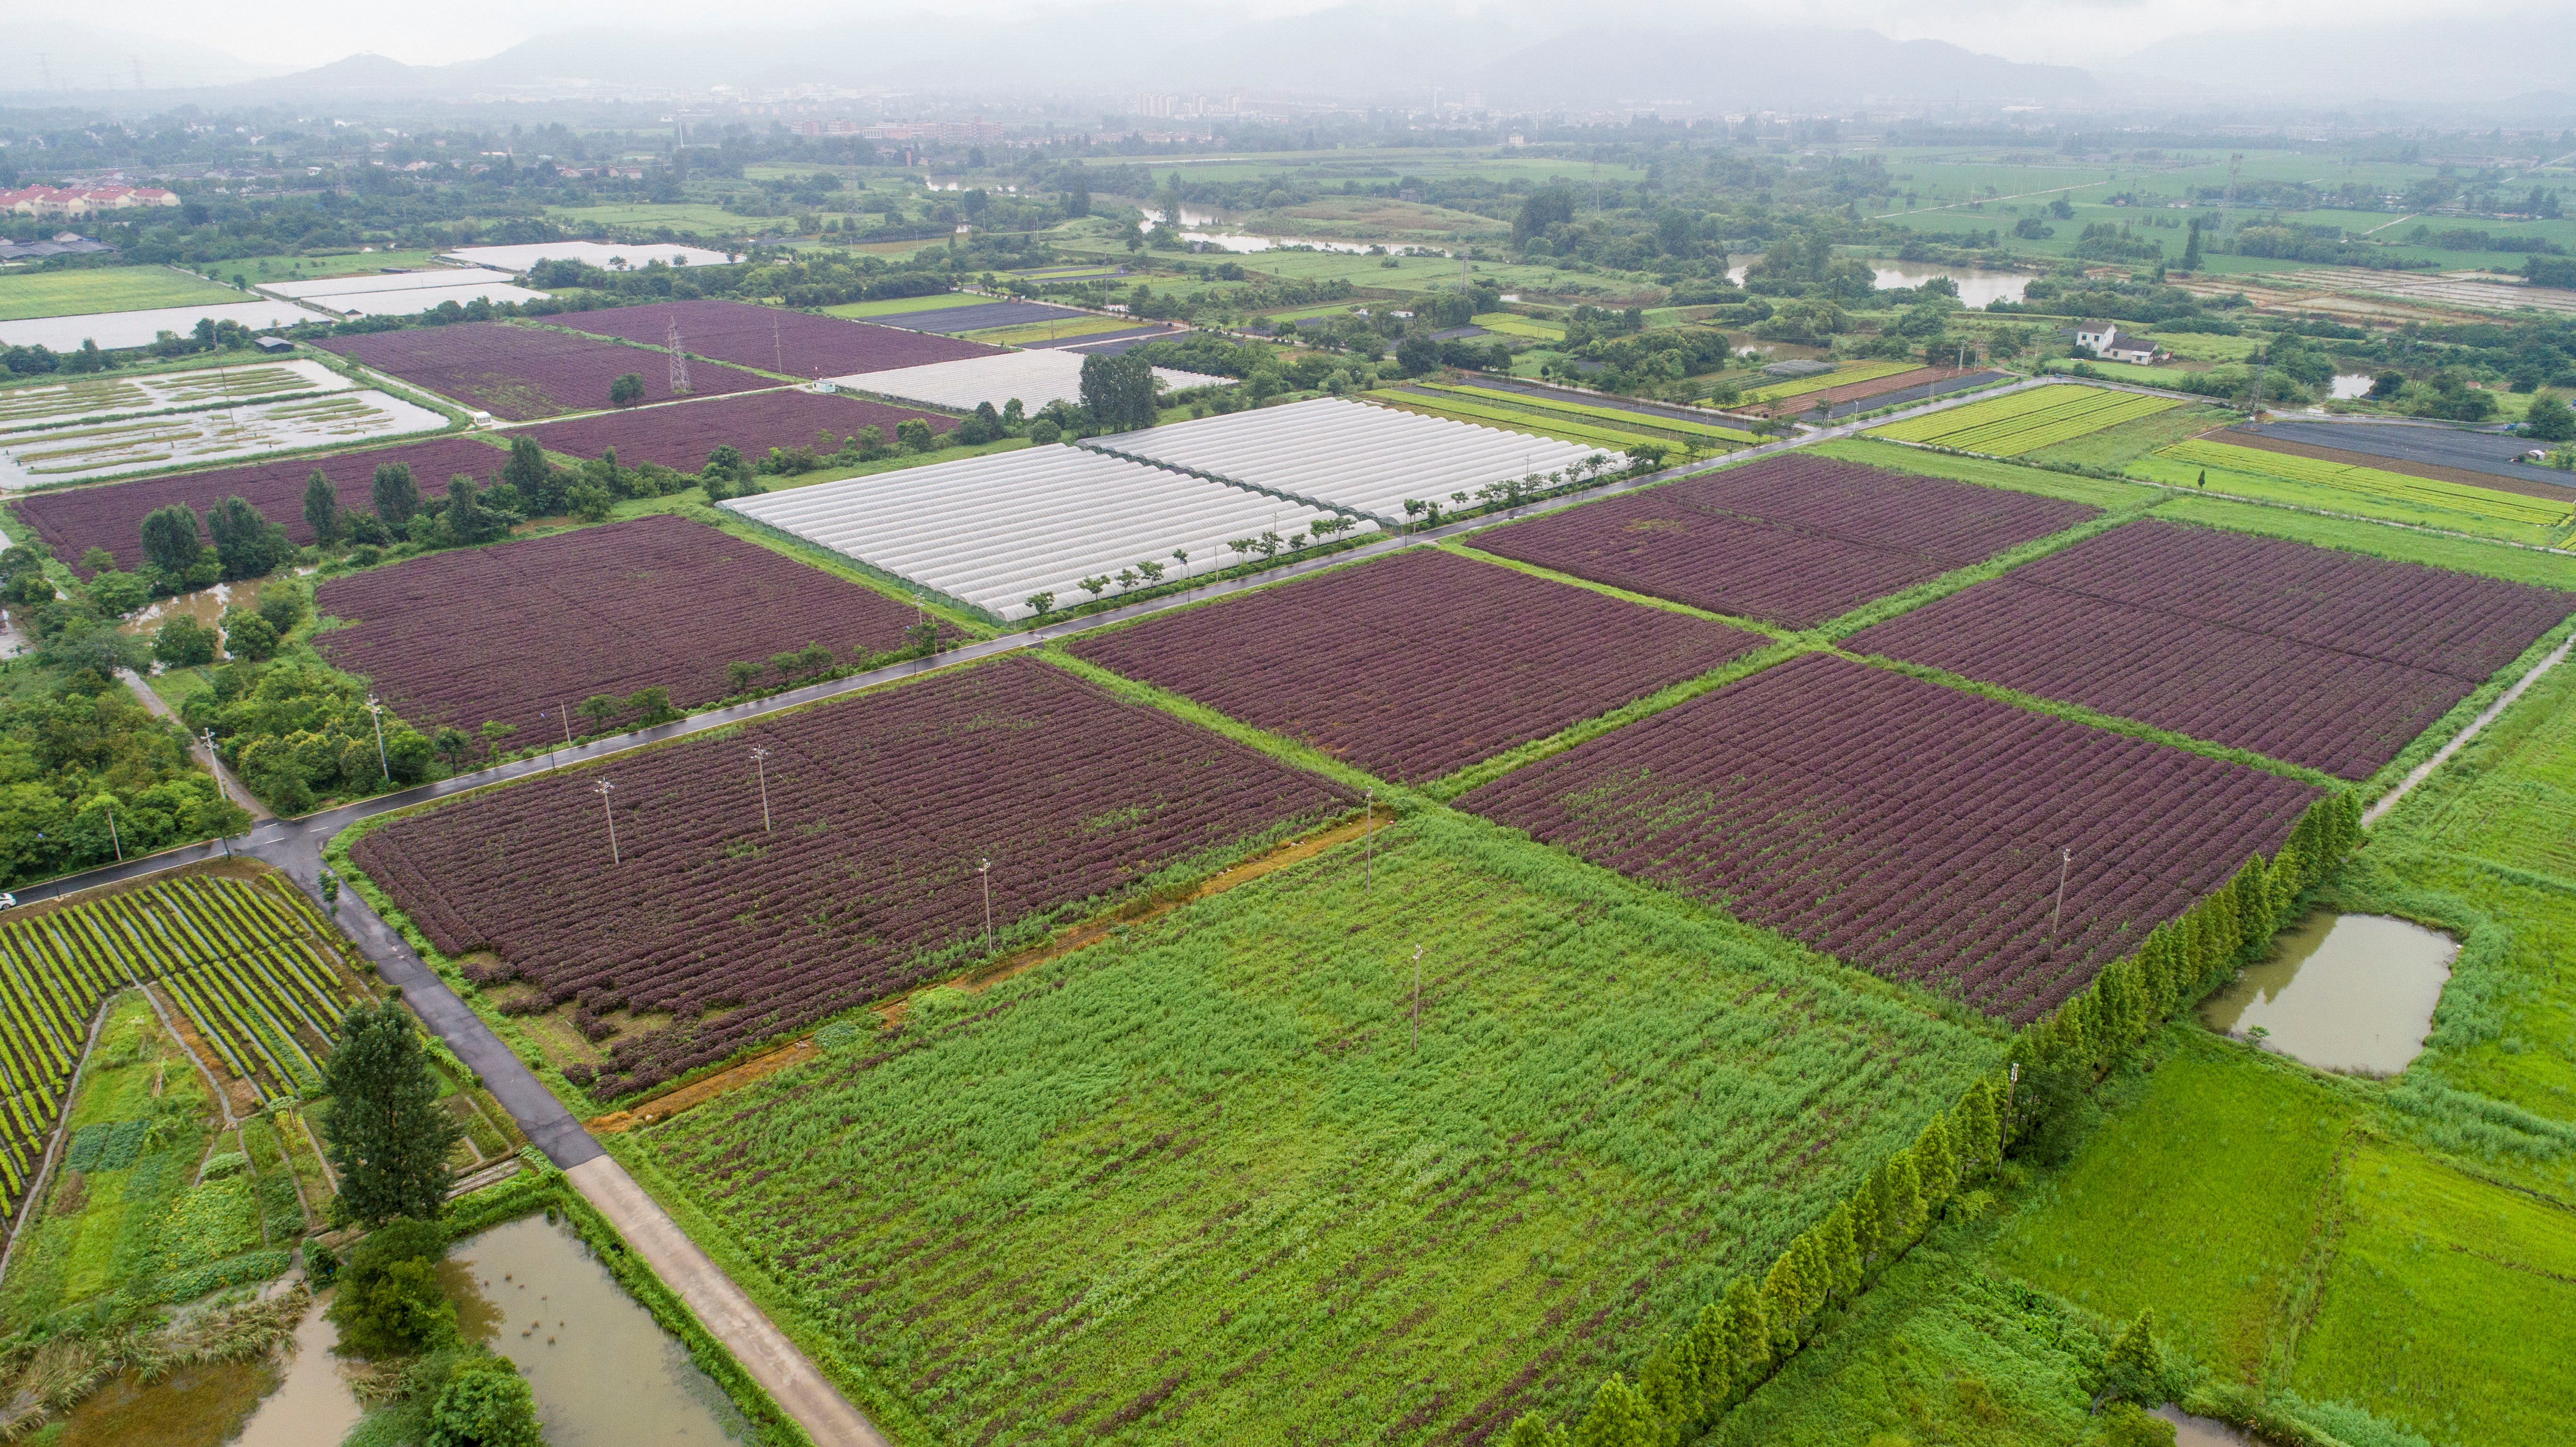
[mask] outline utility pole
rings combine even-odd
[[[2062,916],[2063,901],[2069,868],[2071,867],[2071,849],[2061,846],[2061,873],[2052,914],[2051,937],[2052,944],[2056,941]]]
[[[993,943],[989,875],[991,861],[987,858],[979,861],[978,870],[982,885],[987,953],[988,957],[993,951]]]
[[[224,802],[229,803],[229,791],[223,780],[219,758],[215,751],[215,742],[210,726],[202,731],[200,739],[207,751],[210,767],[209,772],[218,785],[219,796]]]
[[[564,732],[564,749],[569,750],[572,744],[572,737],[569,731],[569,722],[568,707],[560,700],[557,707],[553,712],[558,714]],[[549,759],[553,767],[559,767],[559,763]]]
[[[613,807],[611,803],[611,795],[615,785],[611,782],[602,778],[594,787],[592,791],[602,798],[604,814],[612,847],[612,864],[622,864],[622,858],[620,854],[614,829]]]
[[[1420,1003],[1420,963],[1424,948],[1417,943],[1413,953],[1414,978],[1413,984],[1412,1033],[1412,1048],[1418,1053],[1419,1041]]]
[[[384,781],[390,783],[389,761],[383,739],[381,727],[382,706],[377,696],[370,691],[365,704],[373,719],[376,739],[379,746],[380,768]]]
[[[765,832],[772,832],[770,809],[765,787],[765,760],[772,752],[764,746],[754,746],[749,752],[755,763],[759,784]]]
[[[117,862],[122,864],[121,837],[114,821],[114,798],[110,794],[107,798],[107,816],[111,831],[111,838]]]

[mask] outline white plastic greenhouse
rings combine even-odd
[[[1009,621],[1033,616],[1027,597],[1051,591],[1060,607],[1091,600],[1080,579],[1117,574],[1144,559],[1170,569],[1166,581],[1238,562],[1225,543],[1271,531],[1289,537],[1326,510],[1083,449],[1060,445],[1025,449],[726,501],[722,507]],[[1176,548],[1189,554],[1186,566],[1172,558]]]
[[[1603,449],[1334,398],[1322,398],[1284,406],[1226,414],[1091,439],[1081,445],[1230,480],[1249,487],[1367,515],[1389,524],[1402,523],[1408,498],[1449,504],[1452,495],[1534,473],[1554,474]]]
[[[1079,404],[1080,375],[1085,357],[1065,350],[1018,350],[831,379],[840,386],[870,394],[957,411],[971,411],[978,403],[989,402],[998,409],[1016,397],[1032,414],[1056,399]],[[1230,384],[1233,379],[1156,367],[1154,373],[1168,389]]]

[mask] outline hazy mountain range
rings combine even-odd
[[[1242,23],[1214,10],[1165,11],[1140,30],[1132,10],[1079,10],[1012,22],[921,15],[797,28],[678,33],[604,28],[543,34],[478,60],[429,67],[364,55],[288,74],[207,46],[54,21],[11,22],[11,45],[0,48],[0,92],[20,104],[51,97],[113,103],[120,91],[153,102],[236,103],[257,91],[281,98],[435,98],[586,83],[659,90],[820,82],[950,94],[1220,94],[1230,89],[1415,103],[1477,91],[1494,107],[1687,106],[1696,109],[1820,109],[1889,101],[2121,106],[2341,101],[2396,104],[2487,103],[2518,95],[2545,109],[2565,98],[2533,95],[2559,83],[2546,58],[2576,53],[2576,8],[2521,24],[2508,46],[2491,29],[2427,21],[2337,29],[2183,35],[2092,70],[2012,61],[1937,40],[1893,41],[1871,30],[1707,28],[1595,18],[1569,31],[1530,12],[1444,13],[1350,5],[1304,15]]]

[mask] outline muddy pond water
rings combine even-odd
[[[535,1215],[502,1225],[457,1243],[442,1270],[464,1332],[515,1362],[530,1380],[549,1447],[635,1447],[647,1443],[699,1447],[750,1439],[749,1428],[714,1381],[692,1363],[684,1346],[662,1330],[644,1307],[628,1296],[572,1228]]]
[[[2202,1004],[2201,1019],[2208,1028],[2244,1039],[2261,1029],[2263,1045],[2321,1069],[2389,1074],[2403,1070],[2420,1051],[2459,945],[2450,937],[2403,920],[2381,916],[2320,914],[2281,935],[2267,959],[2250,967]]]
[[[2176,1429],[2176,1447],[2260,1447],[2256,1440],[2231,1424],[2217,1419],[2190,1415],[2168,1404],[2151,1414],[2174,1425]]]

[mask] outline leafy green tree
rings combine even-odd
[[[621,407],[642,401],[645,391],[644,383],[640,374],[628,373],[616,377],[610,384],[608,398],[610,405]]]
[[[533,437],[522,435],[512,439],[507,460],[501,472],[501,480],[516,489],[533,517],[555,512],[564,502],[560,476],[545,457],[542,449]]]
[[[565,494],[564,503],[571,516],[584,523],[604,523],[612,514],[614,500],[606,489],[584,481],[572,487]],[[722,501],[722,496],[711,493],[710,501]]]
[[[419,510],[420,500],[419,492],[408,465],[387,462],[375,468],[371,483],[371,499],[376,517],[397,534],[402,533]]]
[[[2542,391],[2534,394],[2527,411],[2523,429],[2525,435],[2538,440],[2556,442],[2576,440],[2576,411],[2552,392]]]
[[[763,665],[749,661],[737,660],[726,664],[727,693],[739,694],[747,691],[757,684],[765,671]]]
[[[343,1017],[340,1042],[324,1065],[323,1084],[333,1100],[324,1131],[327,1155],[340,1180],[340,1198],[355,1219],[376,1224],[403,1216],[429,1222],[440,1214],[452,1176],[446,1160],[462,1131],[438,1103],[439,1085],[417,1025],[399,1001],[355,1006]]]
[[[1564,1427],[1552,1427],[1538,1413],[1526,1413],[1514,1422],[1506,1438],[1506,1447],[1571,1447],[1572,1437]]]
[[[1890,1247],[1900,1248],[1913,1242],[1926,1220],[1926,1205],[1913,1160],[1909,1152],[1899,1152],[1877,1173],[1877,1192],[1882,1238]]]
[[[309,474],[303,499],[303,515],[319,544],[327,546],[339,540],[341,533],[340,507],[336,490],[322,470],[316,467]]]
[[[1957,1158],[1944,1117],[1936,1115],[1926,1124],[1909,1152],[1915,1167],[1919,1189],[1927,1206],[1936,1206],[1945,1201],[1954,1193],[1959,1177]]]
[[[543,1437],[531,1387],[512,1362],[497,1356],[482,1356],[452,1377],[442,1389],[431,1409],[425,1447],[543,1447]]]
[[[903,419],[896,424],[895,432],[898,445],[906,452],[918,453],[932,450],[936,445],[936,437],[926,421],[917,417]]]
[[[434,752],[448,763],[450,770],[462,770],[473,754],[474,737],[463,730],[450,726],[441,726],[431,735],[431,745]]]
[[[235,658],[255,663],[264,662],[275,656],[282,642],[276,627],[258,613],[235,610],[226,614],[223,621],[225,651]]]
[[[1052,611],[1056,596],[1053,591],[1042,591],[1027,597],[1024,601],[1033,611],[1039,620],[1043,621]]]
[[[1847,1203],[1836,1207],[1819,1229],[1819,1249],[1828,1287],[1834,1295],[1847,1297],[1857,1291],[1863,1278],[1863,1268],[1855,1235],[1852,1210]]]
[[[462,546],[493,541],[506,535],[519,519],[509,512],[486,505],[473,479],[461,474],[451,478],[445,507],[441,515],[441,528],[448,542]]]
[[[2165,1364],[2153,1336],[2153,1311],[2144,1310],[2120,1332],[2105,1361],[2103,1386],[2106,1391],[2143,1406],[2155,1406],[2166,1400]]]
[[[2198,218],[2193,218],[2188,225],[2186,243],[2178,269],[2185,272],[2196,272],[2202,267],[2202,248],[2201,225]]]
[[[809,674],[819,674],[833,668],[838,660],[831,647],[818,642],[811,642],[796,654],[801,670]]]
[[[155,635],[153,650],[155,658],[165,666],[174,668],[211,664],[216,658],[218,635],[188,614],[178,614],[166,621]]]
[[[1156,380],[1150,363],[1143,357],[1130,354],[1113,357],[1094,353],[1083,360],[1078,391],[1080,404],[1097,426],[1114,431],[1153,426],[1157,415]]]
[[[1994,1078],[1990,1076],[1982,1079],[1970,1089],[1953,1113],[1952,1130],[1963,1180],[1968,1180],[1999,1161],[1999,1126]]]
[[[271,522],[246,500],[236,495],[228,498],[209,511],[206,522],[225,579],[234,581],[263,577],[289,562],[296,552],[283,527]]]
[[[430,1221],[395,1216],[361,1240],[337,1275],[335,1299],[327,1315],[339,1327],[339,1349],[348,1354],[374,1359],[405,1356],[455,1341],[457,1313],[440,1288],[437,1264],[445,1252],[446,1234]]]
[[[593,694],[577,705],[574,711],[592,725],[592,732],[606,732],[626,711],[626,701],[621,697],[604,694]]]
[[[1572,1433],[1573,1447],[1662,1447],[1663,1429],[1645,1395],[1628,1385],[1620,1374],[1613,1373],[1598,1389],[1592,1406]]]
[[[669,689],[663,686],[650,686],[638,690],[627,698],[627,706],[637,713],[639,726],[649,727],[681,717],[680,712],[673,706]]]

